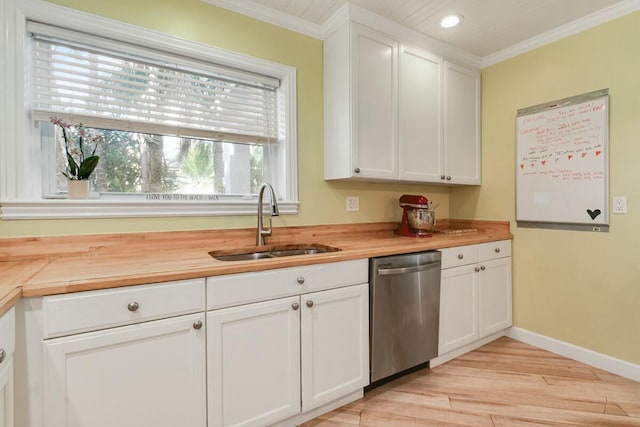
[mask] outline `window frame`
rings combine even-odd
[[[256,215],[256,197],[230,198],[210,201],[192,200],[169,201],[118,199],[113,198],[78,200],[44,198],[43,175],[47,171],[46,156],[41,150],[38,126],[30,119],[25,92],[29,68],[27,63],[29,38],[26,23],[31,20],[53,25],[64,21],[65,28],[177,54],[234,68],[243,69],[277,78],[281,83],[278,94],[286,139],[281,148],[283,153],[279,160],[285,163],[277,170],[278,180],[272,182],[278,195],[280,214],[296,214],[298,210],[296,69],[290,66],[175,37],[159,32],[101,17],[39,0],[0,0],[0,22],[7,30],[0,32],[0,44],[4,51],[4,66],[0,66],[0,133],[0,219],[122,218],[128,217],[205,216],[234,215]]]

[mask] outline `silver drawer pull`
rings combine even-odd
[[[0,363],[1,363],[5,360],[6,356],[6,353],[4,349],[0,349]]]
[[[310,300],[306,302],[307,307],[311,308],[311,306],[312,308],[314,304],[313,301]]]
[[[299,304],[297,303],[293,303],[292,306],[292,308],[294,311],[299,309]]]
[[[495,252],[498,253],[500,253],[501,249],[499,248],[495,248]]]
[[[139,306],[138,302],[134,302],[136,301],[129,303],[127,307],[129,311],[134,312],[138,310]]]
[[[305,283],[305,278],[303,276],[299,276],[296,280],[297,280],[297,283],[301,285]]]
[[[193,322],[193,328],[197,330],[201,329],[203,325],[202,321],[198,321],[200,320]]]
[[[458,254],[457,258],[461,260],[465,257],[464,256],[463,254]]]

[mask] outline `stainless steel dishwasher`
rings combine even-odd
[[[439,312],[441,261],[441,254],[437,250],[386,257],[372,258],[370,262],[370,353],[371,384],[375,382],[426,362],[438,355]]]

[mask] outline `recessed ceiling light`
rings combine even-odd
[[[441,20],[440,26],[443,28],[451,28],[457,25],[463,20],[463,16],[459,14],[452,14],[454,15],[449,15],[445,17]]]

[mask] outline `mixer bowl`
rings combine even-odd
[[[407,209],[407,216],[409,224],[414,230],[426,231],[430,231],[434,228],[435,224],[435,211],[427,209],[419,208]]]

